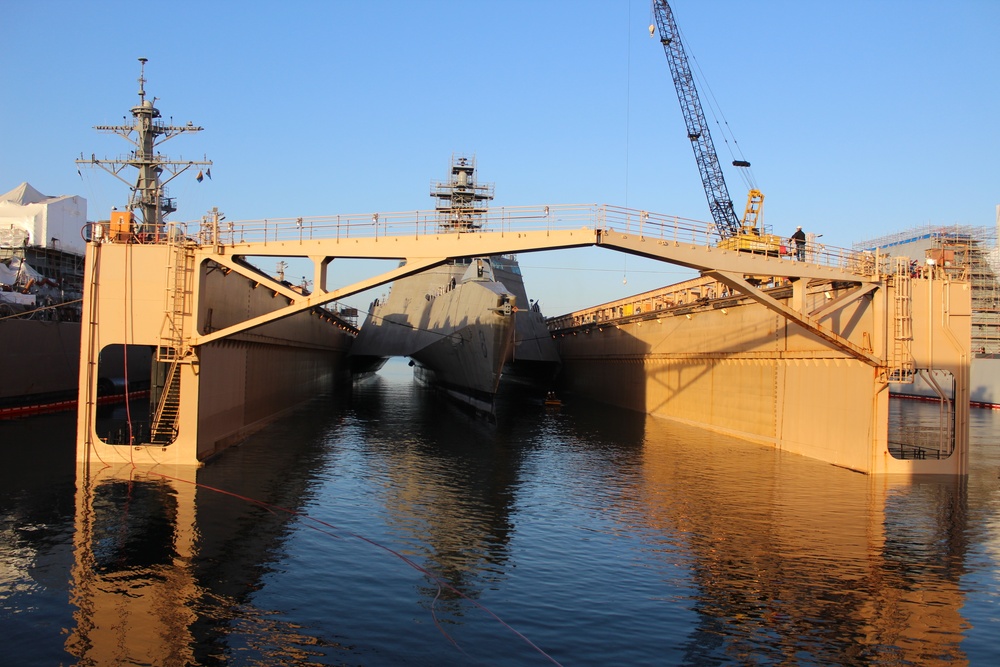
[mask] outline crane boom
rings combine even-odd
[[[713,220],[722,239],[727,239],[739,235],[741,231],[741,225],[732,203],[698,95],[688,60],[669,5],[666,0],[654,0],[653,7],[660,37],[669,65],[680,105]]]

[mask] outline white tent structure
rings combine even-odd
[[[77,195],[47,196],[42,194],[26,182],[0,196],[0,247],[41,246],[81,254],[85,254],[85,242],[81,232],[87,221],[87,200]]]

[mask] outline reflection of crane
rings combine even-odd
[[[781,237],[763,233],[760,217],[763,204],[763,194],[757,189],[750,190],[742,222],[738,219],[729,194],[694,82],[693,76],[670,8],[666,0],[654,0],[653,8],[660,37],[669,65],[690,141],[692,145],[713,220],[720,236],[720,247],[755,253],[780,254]],[[749,168],[749,162],[734,159],[733,166]]]

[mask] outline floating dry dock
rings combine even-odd
[[[969,283],[951,281],[943,272],[913,280],[904,264],[899,272],[877,271],[875,266],[859,267],[869,278],[859,282],[803,277],[791,281],[779,277],[759,287],[725,271],[707,271],[703,277],[549,320],[563,361],[563,383],[572,391],[619,406],[699,426],[867,473],[961,474],[966,471],[969,340]],[[945,448],[893,447],[887,439],[889,379],[911,383],[916,370],[931,367],[954,373],[957,391]]]
[[[311,354],[295,372],[282,370],[265,349],[257,357],[246,350],[257,335],[280,346],[284,318],[309,318],[315,307],[461,257],[597,246],[700,270],[700,280],[661,302],[612,313],[609,306],[573,314],[554,322],[568,386],[594,398],[736,435],[868,473],[966,473],[968,440],[969,284],[933,274],[918,280],[876,254],[809,247],[806,262],[718,249],[710,224],[604,205],[491,208],[490,232],[437,232],[435,211],[224,223],[214,215],[190,235],[172,226],[164,244],[89,243],[85,308],[90,323],[84,336],[81,382],[79,458],[122,456],[121,447],[102,441],[93,428],[94,364],[102,345],[129,343],[171,348],[178,369],[176,416],[168,444],[134,442],[128,455],[137,461],[197,464],[273,413],[298,372],[310,376]],[[932,358],[934,367],[951,369],[956,378],[953,443],[936,458],[897,458],[888,450],[888,381],[905,379]],[[325,286],[328,263],[340,257],[403,259],[396,269],[334,289],[299,295],[247,269],[243,257],[296,257],[312,259],[316,286]],[[259,363],[286,375],[288,382],[277,387]],[[331,356],[339,355],[339,342],[331,338],[327,348]],[[238,297],[251,307],[230,308]]]

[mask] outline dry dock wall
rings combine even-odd
[[[887,439],[888,417],[887,370],[849,355],[802,326],[751,300],[702,300],[698,303],[617,318],[602,318],[586,311],[568,316],[573,325],[553,329],[564,367],[560,379],[564,389],[592,399],[713,430],[868,473],[952,474],[965,472],[968,410],[956,405],[956,453],[941,460],[900,460],[890,455]],[[967,284],[938,280],[912,281],[912,341],[908,341],[916,367],[949,368],[968,396],[969,293]],[[884,360],[892,351],[896,313],[894,286],[887,280],[876,290],[820,317],[819,324]],[[825,284],[806,289],[802,312],[816,313],[854,287]],[[772,291],[779,302],[792,303],[791,289]]]
[[[105,443],[96,430],[96,367],[100,352],[109,345],[157,346],[162,343],[166,322],[171,247],[166,245],[88,243],[83,329],[81,337],[80,402],[78,410],[78,460],[115,463],[124,460],[149,464],[197,465],[320,392],[329,390],[340,380],[348,379],[345,357],[353,336],[308,310],[198,347],[187,363],[179,364],[181,404],[177,418],[177,439],[165,446],[137,442],[132,446]],[[268,287],[265,280],[258,282],[206,260],[198,262],[184,283],[185,328],[203,335],[286,306],[289,300]]]

